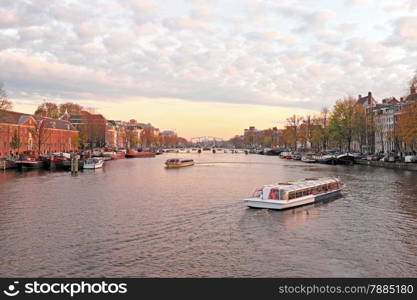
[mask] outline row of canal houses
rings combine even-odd
[[[357,104],[362,105],[365,109],[368,122],[373,124],[373,128],[369,132],[366,137],[366,142],[362,145],[362,149],[357,142],[354,141],[353,146],[354,150],[363,152],[378,153],[385,153],[398,152],[406,150],[402,144],[403,143],[396,138],[396,130],[399,119],[405,108],[417,102],[417,88],[415,83],[410,86],[410,92],[406,97],[402,97],[398,99],[394,97],[385,98],[378,102],[377,102],[369,91],[367,96],[363,97],[359,94]]]
[[[351,146],[351,150],[355,152],[372,153],[383,153],[400,152],[406,150],[396,138],[396,130],[399,119],[405,108],[410,105],[417,102],[417,87],[415,83],[410,86],[410,92],[407,96],[397,99],[393,97],[383,99],[379,102],[377,102],[370,91],[366,96],[359,95],[355,104],[363,106],[366,112],[367,123],[373,124],[365,135],[365,140],[361,142],[354,140]],[[280,147],[284,148],[287,146],[283,142],[283,131],[275,127],[271,129],[259,130],[252,126],[245,130],[241,138],[243,146],[262,145],[265,137],[269,137],[268,140],[270,144],[276,147]],[[311,150],[312,146],[310,142],[306,141],[305,143],[297,142],[297,149]],[[311,125],[314,126],[321,126],[319,125]]]
[[[105,147],[112,149],[123,149],[138,145],[131,145],[131,141],[141,141],[141,146],[151,147],[153,141],[152,137],[160,135],[159,129],[155,128],[150,124],[139,123],[135,120],[131,120],[127,122],[112,120],[107,120],[102,114],[93,114],[84,110],[79,114],[70,114],[67,112],[59,119],[54,119],[44,116],[40,116],[0,109],[0,158],[11,157],[15,157],[22,154],[31,154],[35,155],[57,152],[65,152],[78,151],[81,144],[84,148]]]

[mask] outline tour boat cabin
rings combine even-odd
[[[264,186],[260,188],[256,189],[252,197],[245,200],[245,204],[250,207],[279,209],[283,209],[307,204],[340,194],[340,192],[343,186],[340,180],[335,178],[306,178],[304,181],[284,182]]]

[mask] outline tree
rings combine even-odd
[[[356,110],[356,101],[353,97],[349,97],[341,101],[342,100],[337,101],[334,107],[332,115],[331,114],[329,125],[331,134],[335,140],[339,143],[340,151],[345,143],[346,149],[350,153],[355,128],[356,126],[355,122],[356,118],[355,114]]]
[[[263,138],[262,144],[267,147],[270,147],[272,143],[272,136],[270,135],[265,135]]]
[[[397,126],[396,130],[396,134],[399,140],[404,143],[404,150],[406,151],[408,150],[413,151],[417,150],[417,103],[412,103],[414,104],[407,105],[401,112]]]
[[[142,140],[142,146],[145,147],[151,147],[154,142],[154,132],[153,128],[145,128],[141,131],[140,138],[141,142]]]
[[[302,116],[293,115],[293,116],[287,119],[287,125],[284,132],[285,132],[285,136],[286,140],[289,145],[293,145],[293,148],[296,152],[297,148],[297,142],[298,142],[300,138],[299,129],[300,124],[303,120]]]
[[[230,143],[236,148],[242,148],[243,146],[243,138],[241,136],[237,135],[235,136],[231,139],[229,140],[229,144]]]
[[[80,105],[75,103],[69,102],[67,102],[59,105],[59,116],[60,116],[64,115],[66,111],[70,114],[81,114],[81,112],[83,109],[84,108]]]
[[[56,104],[52,102],[43,102],[42,104],[38,106],[34,114],[36,116],[40,116],[47,117],[55,119],[58,119],[60,116],[59,108],[58,108],[57,104]]]
[[[36,150],[38,155],[41,155],[44,146],[51,135],[51,131],[46,127],[46,120],[43,119],[38,122],[36,122],[34,128],[30,128],[29,131],[35,143]]]
[[[138,131],[134,129],[127,129],[126,132],[126,148],[137,148],[140,142],[140,140],[138,136]]]
[[[3,88],[3,83],[0,82],[0,109],[9,110],[10,110],[14,107],[13,106],[12,102],[8,100],[8,96],[6,91]]]
[[[21,146],[21,142],[20,135],[19,126],[18,128],[14,130],[14,131],[10,145],[11,148],[16,150],[16,152],[18,152]]]

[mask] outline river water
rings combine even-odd
[[[331,166],[289,161],[270,156],[235,154],[166,154],[152,158],[129,159],[107,162],[103,169],[80,172],[77,177],[65,172],[34,171],[20,172],[10,170],[0,173],[0,276],[102,277],[312,277],[358,276],[365,277],[417,276],[417,173],[364,166]],[[339,176],[346,185],[343,196],[331,201],[283,211],[244,208],[242,199],[250,195],[255,188],[264,184],[315,176]],[[168,157],[192,157],[197,163],[194,167],[164,170],[163,163]]]

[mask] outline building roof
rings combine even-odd
[[[405,99],[406,102],[410,102],[413,101],[417,102],[417,93],[412,94],[408,95]]]
[[[363,97],[360,94],[358,97],[357,104],[363,105],[372,103],[376,103],[375,99],[373,97],[371,92],[368,92],[368,95]]]
[[[331,183],[340,182],[340,180],[336,178],[306,178],[305,180],[299,181],[293,181],[282,183],[267,185],[269,187],[273,187],[278,188],[282,190],[290,192],[293,191],[297,191],[309,188],[312,188],[319,185],[327,184]]]
[[[12,124],[17,125],[23,124],[24,122],[30,118],[32,118],[38,122],[41,120],[46,120],[46,125],[45,123],[46,128],[54,128],[64,130],[76,130],[71,124],[70,122],[63,120],[54,119],[40,116],[36,116],[28,114],[5,110],[0,110],[0,123]]]

